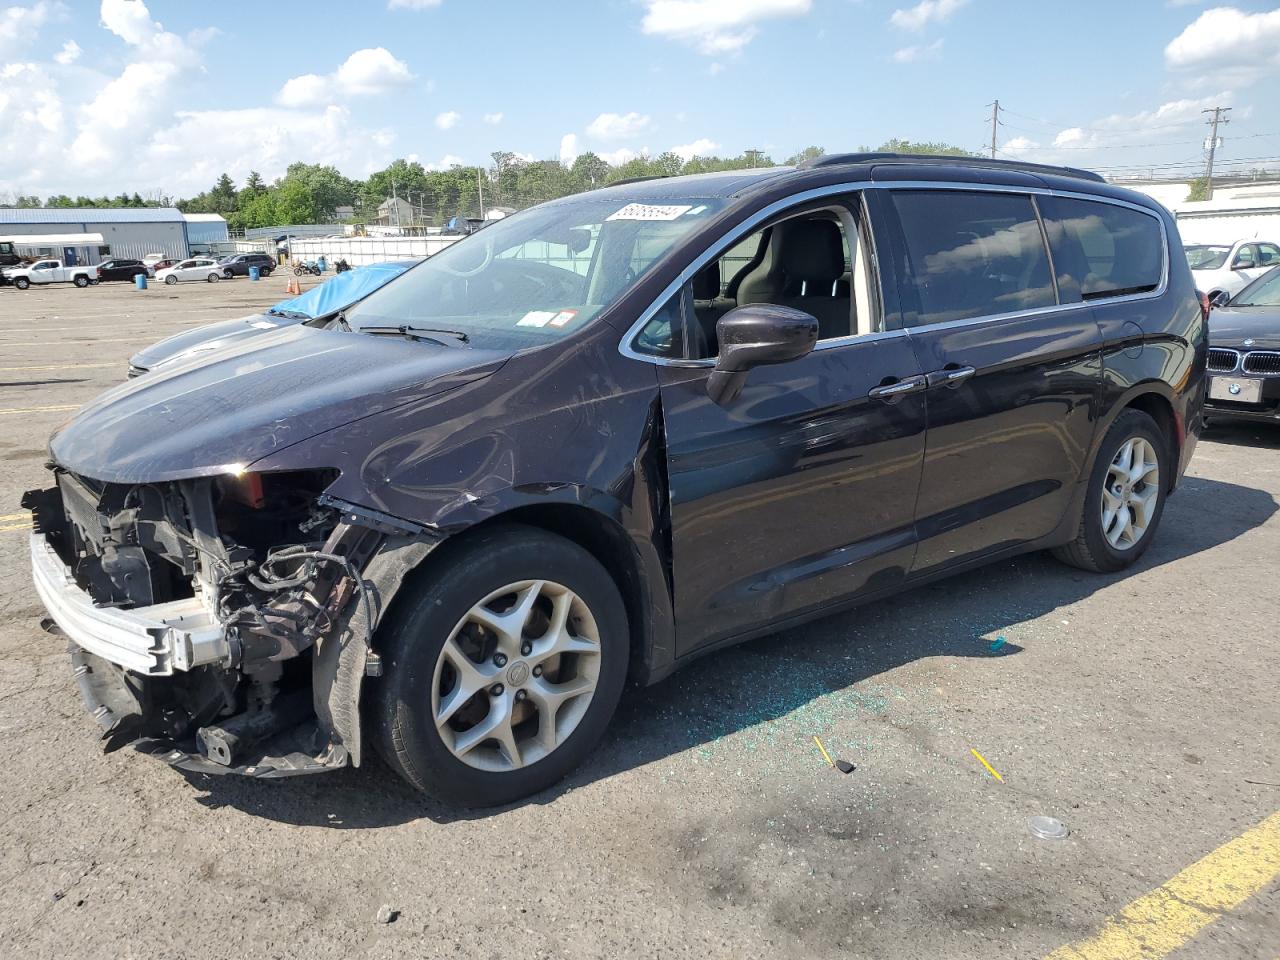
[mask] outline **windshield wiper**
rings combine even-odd
[[[404,324],[392,326],[360,326],[358,331],[374,334],[398,334],[407,338],[418,340],[431,340],[444,345],[444,342],[430,335],[434,334],[447,336],[464,344],[469,342],[470,338],[467,333],[450,329],[419,327],[411,325]]]

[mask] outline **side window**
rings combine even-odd
[[[1273,244],[1267,243],[1262,243],[1257,245],[1259,253],[1258,266],[1274,266],[1280,263],[1280,249]]]
[[[642,328],[632,343],[633,348],[638,352],[653,356],[671,359],[681,359],[691,355],[696,356],[696,351],[687,351],[684,339],[684,302],[687,290],[687,286],[675,293],[653,316]]]
[[[1240,247],[1235,260],[1232,264],[1233,268],[1237,268],[1246,269],[1258,266],[1258,258],[1256,252],[1256,245],[1252,244],[1247,244]]]
[[[1151,291],[1159,286],[1163,273],[1164,249],[1160,224],[1156,216],[1108,203],[1046,196],[1042,205],[1064,301],[1075,298],[1067,295],[1068,282],[1078,287],[1080,299],[1089,300]]]

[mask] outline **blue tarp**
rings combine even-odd
[[[267,312],[285,314],[300,313],[312,318],[323,316],[345,308],[388,282],[418,262],[417,260],[402,260],[360,266],[337,274],[323,283],[301,295],[276,304]]]

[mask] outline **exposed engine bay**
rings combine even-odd
[[[52,616],[49,628],[70,636],[73,667],[87,706],[102,728],[106,750],[130,744],[188,770],[270,777],[332,769],[359,762],[358,696],[361,677],[381,671],[371,638],[381,611],[407,571],[435,542],[424,529],[324,497],[336,473],[324,470],[261,474],[232,470],[222,476],[140,484],[104,483],[56,468],[57,486],[25,495],[47,558],[33,550],[36,584]],[[61,585],[50,568],[64,570]]]

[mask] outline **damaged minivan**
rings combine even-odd
[[[419,790],[460,805],[507,803],[551,785],[583,760],[604,732],[626,682],[650,684],[714,649],[1021,552],[1043,549],[1090,571],[1120,571],[1146,551],[1198,440],[1207,324],[1171,216],[1155,202],[1081,171],[1008,162],[854,153],[778,168],[630,182],[533,207],[465,238],[342,311],[177,361],[106,392],[57,430],[48,445],[54,485],[28,493],[34,581],[53,630],[69,638],[74,677],[109,749],[129,744],[187,771],[272,778],[359,766],[372,750]]]

